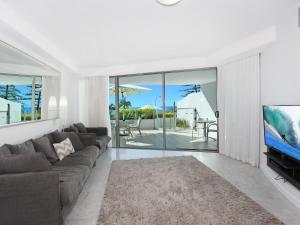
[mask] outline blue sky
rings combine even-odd
[[[157,101],[156,105],[160,107],[162,106],[162,87],[163,86],[159,85],[138,84],[136,85],[148,88],[149,88],[153,91],[146,92],[141,94],[126,97],[127,101],[131,101],[132,107],[137,108],[144,107],[142,106],[149,105],[155,105],[155,100],[157,96]],[[166,106],[173,106],[174,101],[178,101],[178,100],[182,99],[183,91],[186,87],[182,85],[166,85]],[[110,104],[114,104],[114,96],[110,96]]]
[[[20,92],[21,90],[21,96],[29,98],[27,97],[31,97],[30,96],[26,96],[26,92],[27,94],[30,90],[30,88],[25,85],[16,85],[16,87]],[[27,107],[31,107],[31,100],[24,100],[21,102],[25,105],[22,106]]]

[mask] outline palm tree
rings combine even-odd
[[[185,92],[182,96],[182,97],[186,97],[188,95],[192,93],[199,93],[201,90],[201,86],[196,84],[194,85],[184,85],[186,88],[183,90],[181,91]]]
[[[14,85],[1,85],[0,88],[0,97],[11,101],[20,102],[22,99],[21,91]]]
[[[113,110],[114,112],[115,110],[115,105],[114,104],[110,104],[109,107],[110,118],[112,119]]]
[[[111,114],[115,109],[115,105],[114,104],[110,104],[109,106],[109,110]]]
[[[132,106],[130,101],[127,101],[125,97],[121,99],[120,102],[120,108],[123,108],[123,110],[128,109]]]
[[[125,111],[124,113],[125,109],[128,109],[132,106],[130,101],[129,100],[128,102],[124,96],[120,101],[120,107],[118,107],[123,109],[122,111],[123,117],[123,121],[125,121]]]
[[[41,103],[42,85],[40,84],[35,84],[35,110],[36,112],[40,112],[41,108]],[[32,100],[32,85],[27,85],[28,91],[29,92],[25,95],[29,97],[25,100]]]

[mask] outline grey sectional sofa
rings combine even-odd
[[[56,131],[36,139],[27,141],[19,145],[5,145],[0,148],[0,225],[60,225],[63,223],[62,218],[62,209],[66,206],[71,205],[81,192],[94,166],[96,166],[96,160],[100,153],[95,134],[77,134],[73,132],[60,132]],[[70,138],[76,152],[59,161],[53,149],[53,143],[60,142],[66,138]]]
[[[99,148],[102,153],[107,148],[108,143],[111,141],[111,137],[108,136],[108,129],[105,127],[87,127],[82,123],[76,123],[74,124],[68,128],[65,129],[65,131],[70,132],[74,132],[81,135],[88,134],[86,135],[95,134],[96,138],[96,144]]]

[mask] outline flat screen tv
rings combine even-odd
[[[291,157],[300,161],[300,106],[292,105],[289,106],[285,105],[273,105],[271,106],[263,106],[264,131],[265,143],[268,146]]]

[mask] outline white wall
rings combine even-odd
[[[217,82],[212,82],[208,83],[201,85],[201,89],[209,104],[214,112],[217,111]]]
[[[194,112],[192,108],[195,108],[196,108],[199,115],[202,119],[216,120],[213,109],[212,108],[208,101],[207,97],[202,91],[197,93],[192,93],[177,102],[177,118],[180,119],[184,119],[188,121],[189,121],[190,128],[194,126]],[[192,109],[181,109],[179,108],[190,108]]]
[[[277,41],[262,52],[261,65],[261,101],[262,105],[275,104],[295,104],[300,105],[300,88],[299,90],[300,82],[300,29],[298,26],[297,7],[295,3],[295,7],[290,12],[283,16],[281,21],[277,26]],[[275,181],[274,179],[276,176],[275,172],[266,166],[266,158],[263,154],[266,149],[263,140],[263,126],[261,126],[261,159],[260,166],[265,173],[278,188],[292,201],[300,208],[300,191],[298,190],[288,183],[284,183],[281,181]]]
[[[60,125],[60,121],[58,120],[51,120],[47,121],[33,123],[29,123],[20,125],[11,126],[11,127],[0,128],[0,146],[7,143],[8,144],[17,144],[29,139],[39,137],[58,128]]]
[[[0,125],[3,125],[7,123],[7,112],[5,111],[8,111],[8,103],[10,106],[10,122],[12,123],[16,123],[21,121],[21,117],[22,107],[21,103],[14,102],[1,98],[0,99]]]

